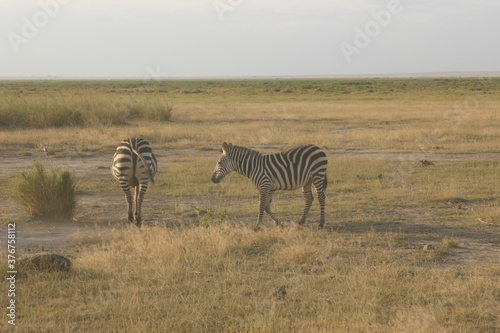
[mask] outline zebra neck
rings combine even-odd
[[[235,163],[235,167],[236,167],[235,171],[244,176],[251,178],[258,166],[262,159],[262,154],[256,151],[247,148],[241,147],[234,147],[237,148],[233,153],[233,159]]]

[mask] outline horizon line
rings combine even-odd
[[[486,77],[500,77],[500,71],[475,71],[473,72],[428,72],[406,73],[370,74],[356,74],[310,75],[237,75],[205,76],[169,76],[153,77],[147,76],[143,77],[127,76],[120,77],[118,76],[56,76],[52,75],[42,76],[0,76],[0,81],[31,80],[35,81],[40,80],[50,81],[65,80],[107,80],[111,81],[116,80],[142,80],[147,81],[170,80],[207,80],[211,79],[215,80],[260,79],[338,79],[361,78],[463,78]]]

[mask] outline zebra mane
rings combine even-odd
[[[240,155],[249,156],[249,155],[254,156],[258,156],[262,155],[262,153],[258,151],[248,148],[241,146],[233,145],[230,143],[228,144],[224,143],[223,148],[227,153],[228,156],[235,157],[236,155]]]

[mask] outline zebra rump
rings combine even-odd
[[[117,148],[113,157],[111,165],[111,171],[113,176],[119,183],[126,196],[128,207],[128,219],[132,223],[135,215],[136,224],[139,226],[141,225],[141,207],[144,195],[148,186],[148,182],[154,183],[154,178],[157,168],[157,161],[151,147],[147,141],[141,138],[129,138],[122,141]],[[130,190],[131,187],[135,188],[135,214],[133,212],[133,199]]]

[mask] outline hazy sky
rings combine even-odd
[[[500,71],[500,0],[142,0],[0,0],[0,76],[138,77],[241,76],[285,76],[487,71]]]

